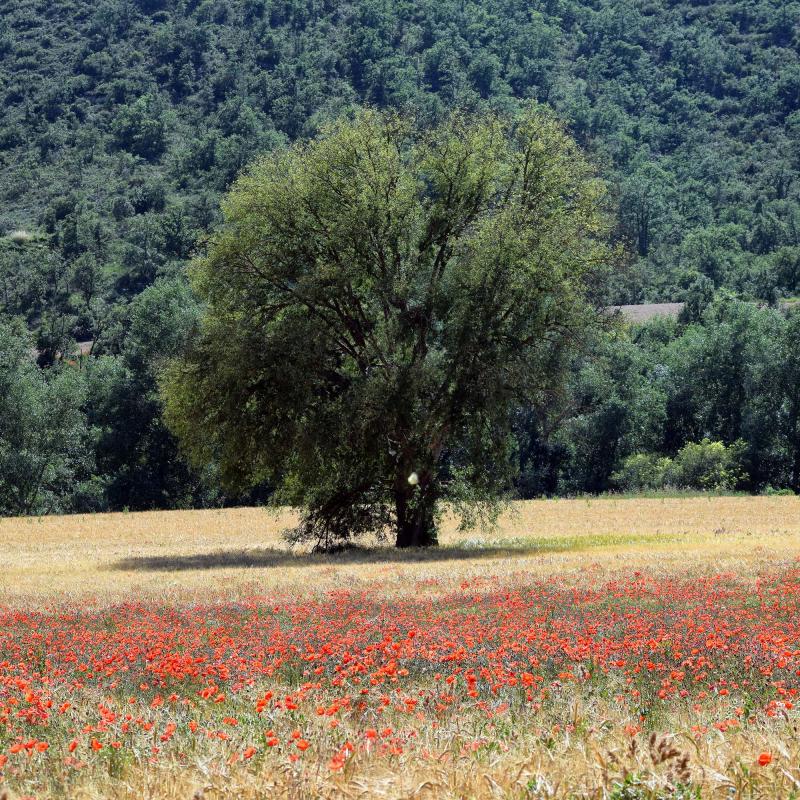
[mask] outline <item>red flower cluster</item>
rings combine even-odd
[[[64,609],[39,612],[0,609],[0,771],[11,771],[20,760],[58,756],[76,767],[126,746],[149,759],[186,753],[188,740],[200,738],[229,748],[231,763],[283,755],[296,762],[308,750],[338,771],[355,750],[391,757],[414,748],[421,729],[456,715],[495,718],[513,708],[528,715],[531,726],[541,725],[547,704],[583,685],[604,685],[630,712],[629,735],[638,735],[655,705],[679,703],[698,715],[697,736],[714,724],[721,732],[756,719],[793,714],[800,678],[800,569],[751,581],[731,575],[666,579],[638,573],[613,581],[575,586],[558,576],[539,582],[516,576],[513,587],[486,577],[434,595],[429,584],[417,595],[384,598],[380,584],[362,592],[340,591],[303,601],[286,597],[253,597],[246,601],[183,608],[132,603],[101,610]],[[482,738],[464,742],[469,751],[483,746]],[[772,755],[753,756],[764,767]],[[346,720],[349,735],[338,730]]]

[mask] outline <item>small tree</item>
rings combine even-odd
[[[620,469],[611,476],[612,482],[623,491],[642,491],[663,489],[666,485],[667,475],[673,463],[670,458],[651,453],[636,453],[625,458]]]
[[[183,359],[173,363],[164,380],[167,420],[196,462],[216,461],[232,489],[268,480],[277,489],[276,500],[298,504],[305,512],[298,533],[327,546],[361,533],[394,531],[398,547],[435,544],[437,504],[448,500],[467,516],[490,509],[509,484],[514,409],[559,387],[566,354],[596,315],[589,297],[609,259],[603,186],[553,116],[534,106],[515,120],[455,113],[433,130],[421,130],[404,118],[367,111],[327,127],[317,139],[265,157],[238,181],[223,204],[225,223],[193,270],[196,290],[207,305],[198,335]]]
[[[723,442],[706,439],[696,443],[687,443],[676,455],[675,459],[666,471],[666,483],[677,487],[716,491],[723,491],[735,489],[745,480],[745,474],[741,466],[746,446],[742,440],[737,440],[727,447]]]

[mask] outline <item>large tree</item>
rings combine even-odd
[[[266,156],[239,179],[223,203],[224,224],[194,268],[194,286],[206,305],[200,328],[184,358],[174,363],[164,379],[167,420],[196,462],[218,461],[225,481],[237,490],[265,480],[276,488],[275,500],[298,504],[305,512],[298,532],[327,546],[360,533],[393,531],[398,547],[435,544],[437,511],[446,500],[468,517],[490,508],[509,484],[514,410],[558,391],[567,354],[596,317],[595,291],[612,257],[606,243],[609,221],[604,209],[605,188],[552,114],[534,105],[515,118],[453,113],[436,127],[426,129],[398,116],[363,111],[327,127],[315,140]]]

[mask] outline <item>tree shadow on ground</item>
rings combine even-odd
[[[268,568],[294,566],[398,563],[411,563],[507,557],[561,552],[584,548],[578,547],[564,547],[543,539],[541,546],[537,543],[509,547],[487,546],[455,547],[450,546],[401,550],[387,547],[367,548],[356,547],[334,553],[300,553],[277,549],[240,549],[188,555],[160,555],[128,557],[109,565],[107,569],[119,571],[167,571],[202,570],[228,568]]]

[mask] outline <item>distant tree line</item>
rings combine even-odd
[[[596,341],[594,348],[576,362],[563,401],[555,408],[521,410],[518,429],[521,469],[517,485],[521,496],[671,488],[759,491],[783,488],[800,491],[800,311],[786,312],[737,298],[723,289],[704,306],[693,311],[687,306],[681,319],[656,318],[642,325],[629,325]]]
[[[517,410],[513,442],[518,467],[512,483],[517,497],[667,489],[766,491],[800,490],[800,311],[786,313],[720,292],[693,321],[658,318],[641,325],[622,325],[603,335],[572,366],[567,386],[556,402]],[[60,358],[46,369],[36,365],[34,341],[20,322],[2,322],[0,332],[0,514],[13,514],[215,506],[231,503],[263,502],[270,496],[269,484],[239,495],[225,492],[214,464],[199,472],[187,464],[163,421],[156,374],[163,359],[180,351],[199,310],[183,278],[158,281],[126,307],[125,334],[102,356]]]
[[[287,0],[64,0],[57,8],[37,0],[0,1],[0,235],[19,229],[38,232],[51,253],[46,265],[1,264],[0,279],[16,284],[16,297],[1,302],[4,313],[26,315],[33,326],[86,338],[102,335],[107,307],[126,302],[157,278],[180,270],[195,242],[217,222],[219,196],[255,155],[317,132],[321,124],[357,105],[412,109],[434,121],[452,106],[509,109],[530,98],[554,108],[609,182],[617,204],[616,234],[632,251],[631,268],[612,285],[612,302],[681,301],[709,284],[769,303],[800,291],[800,3],[783,0],[724,0],[701,4],[686,0],[504,0],[500,3],[424,0],[418,2]],[[42,306],[43,283],[50,284],[46,307]]]

